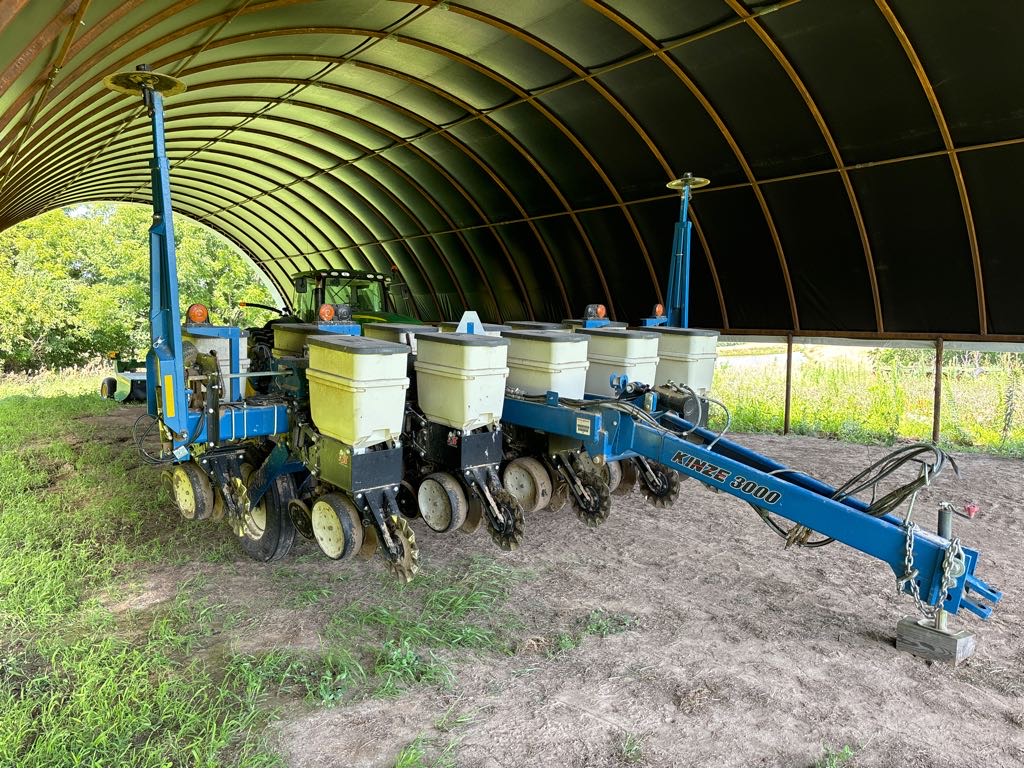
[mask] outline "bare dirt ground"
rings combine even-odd
[[[975,521],[955,520],[964,543],[983,552],[978,574],[1007,594],[988,623],[969,616],[950,621],[978,632],[977,655],[956,670],[895,651],[895,622],[914,611],[909,597],[896,595],[889,567],[839,544],[814,551],[786,550],[746,504],[724,494],[715,495],[689,480],[674,510],[650,509],[637,492],[616,499],[609,522],[597,530],[586,529],[570,512],[533,514],[522,549],[508,555],[496,549],[485,534],[440,537],[414,522],[428,573],[483,555],[532,575],[515,583],[505,607],[519,617],[517,653],[465,653],[454,657],[451,687],[418,685],[391,699],[367,699],[327,709],[293,697],[282,703],[267,738],[289,765],[393,765],[399,751],[419,736],[451,745],[449,759],[459,766],[703,765],[815,765],[829,749],[852,748],[850,766],[1024,766],[1024,644],[1021,639],[1021,547],[1024,535],[1024,462],[977,455],[962,455],[960,481],[949,471],[918,499],[917,519],[931,526],[938,501],[976,501],[982,509]],[[231,650],[317,649],[332,612],[379,589],[378,562],[339,566],[315,555],[316,546],[299,538],[287,568],[335,591],[325,600],[301,609],[280,601],[272,570],[233,551],[220,563],[197,562],[145,570],[142,581],[126,587],[121,605],[143,608],[170,598],[181,581],[202,574],[219,605],[248,607],[250,618],[217,640]],[[864,447],[811,437],[737,436],[746,445],[837,484],[888,452],[885,447]],[[636,622],[626,633],[584,636],[576,648],[554,656],[543,652],[545,640],[574,627],[595,610],[631,615]],[[449,708],[468,717],[457,730],[442,734],[435,723]],[[627,734],[640,746],[632,755],[622,751]]]

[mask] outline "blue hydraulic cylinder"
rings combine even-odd
[[[667,325],[684,328],[688,327],[689,294],[690,288],[690,260],[692,223],[689,218],[689,199],[691,192],[689,186],[684,186],[682,190],[679,219],[675,226],[673,244],[673,253],[670,269],[666,302]]]

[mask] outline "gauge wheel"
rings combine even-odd
[[[608,486],[610,493],[614,493],[619,486],[623,478],[622,466],[620,460],[613,460],[608,462],[600,469],[599,473]]]
[[[480,499],[475,496],[469,501],[466,520],[462,525],[459,530],[466,534],[472,534],[478,530],[482,523],[483,519],[483,504]]]
[[[628,494],[635,488],[638,480],[638,469],[636,464],[632,459],[617,460],[621,475],[621,479],[617,487],[612,492],[613,495],[620,496]]]
[[[552,496],[552,482],[544,465],[533,457],[522,457],[513,460],[506,465],[502,478],[504,487],[517,499],[525,513],[535,513],[548,505]]]
[[[406,480],[400,482],[396,496],[399,514],[408,519],[413,519],[420,516],[418,505],[417,494],[412,484]]]
[[[181,516],[187,520],[204,520],[210,517],[215,507],[213,491],[208,477],[194,464],[190,462],[175,467],[172,473],[171,482],[175,501]]]
[[[269,562],[284,558],[290,552],[296,532],[289,513],[289,504],[296,495],[292,475],[278,477],[253,509],[244,512],[235,527],[242,549],[256,561]],[[255,471],[255,465],[246,459],[241,466],[241,481],[237,486],[244,492],[249,479]],[[243,501],[247,507],[248,494],[242,493]]]
[[[421,482],[417,495],[417,499],[420,515],[428,527],[434,532],[443,533],[458,529],[465,523],[468,512],[468,504],[465,492],[461,485],[451,474],[441,472],[430,475]]]
[[[361,551],[363,544],[363,529],[358,511],[352,501],[345,495],[338,493],[330,493],[315,501],[311,513],[311,523],[314,536],[322,552],[330,559],[340,561],[350,559]]]

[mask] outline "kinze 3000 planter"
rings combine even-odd
[[[950,462],[940,449],[924,443],[900,448],[836,489],[708,430],[708,409],[725,407],[709,396],[717,333],[686,328],[690,190],[707,182],[688,176],[674,183],[682,198],[666,309],[659,305],[640,331],[610,324],[600,304],[560,329],[525,323],[494,329],[468,312],[454,333],[423,325],[354,323],[350,304],[324,302],[311,322],[275,324],[272,353],[262,371],[251,371],[240,328],[210,325],[205,307],[191,306],[185,326],[180,321],[168,169],[162,125],[162,94],[184,90],[178,80],[142,69],[108,77],[111,88],[141,95],[152,117],[154,221],[151,231],[151,347],[146,358],[147,415],[164,445],[159,455],[143,451],[145,460],[165,467],[181,514],[191,520],[227,519],[247,553],[263,562],[285,557],[298,530],[333,560],[380,557],[387,569],[406,582],[419,570],[419,545],[408,521],[419,516],[432,533],[471,532],[485,524],[495,544],[506,550],[518,547],[526,535],[526,515],[569,505],[584,524],[597,527],[610,515],[612,496],[640,485],[650,503],[661,508],[675,503],[685,477],[746,502],[790,546],[816,548],[836,540],[884,561],[927,619],[902,633],[907,646],[929,646],[956,660],[969,651],[964,635],[945,630],[946,616],[965,609],[985,619],[1002,595],[974,575],[980,555],[952,536],[949,508],[941,508],[939,534],[924,532],[911,519],[914,497]],[[259,395],[247,397],[247,380],[263,380]],[[899,470],[914,470],[900,482],[893,480]]]

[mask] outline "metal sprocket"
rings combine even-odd
[[[490,516],[487,516],[487,521],[492,540],[502,550],[510,551],[518,548],[522,541],[525,530],[525,520],[522,506],[512,493],[504,489],[499,489],[491,493],[495,503],[506,522],[511,522],[511,526],[506,525],[501,532],[496,529]]]
[[[570,496],[577,517],[589,527],[597,527],[606,521],[610,513],[611,507],[611,495],[607,484],[598,473],[589,471],[577,472],[578,479],[583,489],[582,500],[577,500],[574,494]]]
[[[388,532],[398,546],[399,552],[396,560],[392,560],[386,552],[382,551],[388,571],[404,583],[409,583],[419,570],[419,550],[416,544],[415,534],[404,517],[393,515],[386,519]]]

